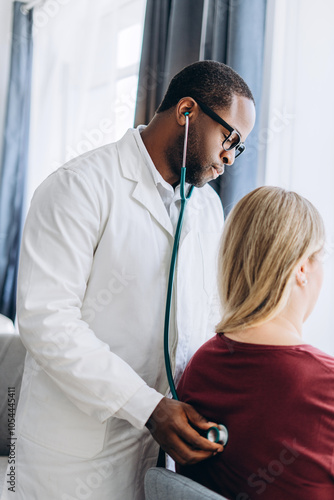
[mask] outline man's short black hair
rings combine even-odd
[[[255,103],[253,96],[248,86],[238,73],[228,66],[222,63],[210,60],[196,62],[184,68],[174,76],[170,83],[165,95],[160,105],[157,110],[158,113],[168,110],[177,104],[182,97],[191,97],[199,100],[214,109],[230,108],[234,95],[242,96],[250,99]]]

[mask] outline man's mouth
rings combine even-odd
[[[212,168],[213,174],[214,179],[218,178],[218,176],[222,175],[224,172],[224,167],[213,166]]]

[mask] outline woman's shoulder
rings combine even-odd
[[[301,352],[303,352],[308,359],[313,361],[321,366],[326,370],[334,374],[334,357],[331,355],[311,345],[306,344],[299,346]]]
[[[193,373],[198,369],[201,370],[205,365],[210,372],[217,365],[221,371],[221,367],[236,369],[237,366],[239,372],[246,370],[256,365],[258,371],[265,372],[267,369],[272,374],[276,372],[275,366],[279,376],[285,375],[289,377],[298,372],[301,378],[305,378],[314,377],[317,373],[334,377],[334,357],[309,344],[283,345],[270,345],[240,342],[231,339],[222,334],[217,334],[205,343],[194,355],[186,368]]]

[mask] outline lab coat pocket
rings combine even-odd
[[[102,423],[79,410],[66,396],[43,370],[30,371],[30,380],[26,387],[29,392],[24,397],[25,403],[22,409],[21,424],[21,435],[47,448],[66,454],[82,458],[91,458],[100,452],[103,448],[106,430],[106,422]]]

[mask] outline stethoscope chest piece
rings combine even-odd
[[[224,446],[227,444],[228,440],[228,432],[227,428],[223,425],[219,424],[217,427],[215,426],[209,428],[206,434],[206,437],[209,441],[223,444]]]

